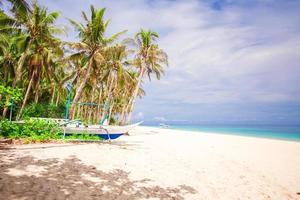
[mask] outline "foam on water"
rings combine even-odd
[[[171,125],[170,128],[173,129],[191,131],[203,132],[212,133],[228,134],[235,135],[246,136],[277,139],[287,140],[298,141],[300,142],[300,126],[289,126],[263,125],[259,125],[253,126],[255,125],[239,126],[241,125],[236,126],[230,125],[232,126],[224,125],[216,125],[212,126],[212,125],[207,126],[203,125]]]

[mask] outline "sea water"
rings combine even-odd
[[[204,132],[209,133],[226,134],[244,136],[258,137],[262,138],[266,138],[286,140],[299,141],[300,143],[300,125],[249,125],[245,126],[237,125],[170,125],[169,128],[172,129],[182,130],[189,131]]]

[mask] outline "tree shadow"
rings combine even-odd
[[[180,185],[177,187],[163,187],[155,185],[151,185],[151,179],[133,180],[129,179],[129,173],[119,168],[109,172],[98,170],[93,166],[85,165],[78,158],[73,157],[60,161],[56,159],[50,159],[38,160],[30,156],[18,157],[13,155],[13,152],[7,151],[1,155],[0,168],[0,199],[63,199],[103,199],[107,200],[116,199],[128,200],[156,198],[159,199],[184,199],[184,195],[196,193],[196,190],[189,186],[185,185]],[[27,169],[31,166],[31,170]]]
[[[0,150],[9,150],[14,149],[11,145],[5,144],[0,144]]]

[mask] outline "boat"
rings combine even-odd
[[[162,123],[161,123],[158,125],[162,128],[169,128],[170,126],[166,124]]]
[[[67,136],[74,134],[86,134],[95,135],[105,140],[108,140],[115,139],[123,135],[136,127],[142,123],[143,122],[139,122],[134,124],[122,126],[106,125],[89,125],[85,126],[81,124],[67,124],[67,125],[63,127],[64,131],[64,137]]]
[[[58,124],[63,130],[63,138],[65,138],[65,136],[69,136],[75,134],[84,134],[95,135],[105,140],[109,140],[116,139],[123,135],[127,133],[131,130],[143,123],[143,121],[134,124],[122,126],[110,125],[107,124],[109,123],[104,123],[104,125],[85,125],[78,119],[71,120],[67,119],[49,118],[30,118],[30,120],[43,120],[53,122]],[[22,121],[16,121],[13,123],[17,123],[22,124],[26,122]]]

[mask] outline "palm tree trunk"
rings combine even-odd
[[[125,123],[125,119],[126,121],[125,116],[126,112],[128,109],[127,105],[124,105],[122,109],[120,121],[121,125],[124,125]],[[128,104],[130,103],[129,101]]]
[[[86,72],[85,76],[81,82],[79,86],[76,90],[76,92],[73,100],[71,106],[69,114],[69,118],[72,117],[76,104],[78,101],[81,95],[82,95],[83,89],[86,85],[87,82],[90,77],[92,68],[92,60],[90,60],[89,66]]]
[[[97,123],[97,118],[99,106],[98,104],[95,108],[93,115],[93,117],[92,118],[94,119],[92,119],[93,123]]]
[[[132,93],[131,99],[130,97],[129,101],[126,106],[125,110],[125,114],[123,119],[122,124],[126,124],[127,122],[127,118],[128,120],[129,113],[133,100],[134,97]]]
[[[19,81],[20,81],[22,73],[22,69],[25,62],[25,60],[28,54],[28,48],[26,48],[24,52],[22,54],[19,60],[18,61],[17,67],[15,73],[15,77],[12,84],[12,85],[14,89]]]
[[[5,107],[3,110],[2,114],[3,118],[6,116],[8,109],[8,107]]]
[[[94,105],[91,105],[91,107],[89,111],[88,122],[91,123],[91,121],[92,113],[94,109]],[[94,93],[95,89],[93,86],[91,97],[91,103],[93,103],[94,99]]]
[[[25,60],[28,54],[29,49],[28,46],[30,46],[31,41],[30,41],[27,47],[23,53],[22,54],[18,61],[17,66],[15,73],[15,77],[12,84],[12,87],[15,88],[17,84],[20,80],[22,75],[22,69],[25,62]],[[7,107],[3,109],[3,111],[2,115],[5,116],[6,116],[7,110],[8,112],[8,107]]]
[[[2,117],[5,118],[8,110],[8,107],[5,107],[3,110]],[[5,97],[6,100],[4,101],[9,102],[10,101],[10,97],[8,96]]]
[[[56,105],[57,107],[60,99],[60,95],[58,93],[57,95],[55,106]]]
[[[85,105],[85,109],[84,116],[85,121],[88,123],[88,105]]]
[[[54,102],[56,89],[55,84],[52,85],[53,87],[51,100],[51,104],[55,103]]]
[[[5,69],[4,74],[4,81],[2,82],[7,83],[8,79],[8,74],[7,65],[4,65],[4,71]],[[3,114],[3,118],[5,118],[8,110],[8,107],[4,107],[3,109],[3,113],[1,114]],[[8,96],[6,96],[6,101],[10,102],[8,101],[10,101],[10,97]],[[0,95],[0,103],[2,99],[2,95]]]
[[[39,92],[41,91],[40,84],[42,74],[41,67],[40,65],[37,70],[38,70],[37,73],[38,73],[38,77],[35,87],[35,95],[34,102],[37,103],[38,103],[39,98],[40,94]]]
[[[109,111],[108,122],[110,124],[111,117],[112,115],[112,111],[114,106],[114,102],[113,102],[110,107]]]
[[[100,89],[98,100],[98,107],[96,119],[98,122],[101,120],[101,103],[102,93],[102,89]]]
[[[81,109],[80,103],[79,105],[78,103],[77,108],[76,119],[80,119]]]
[[[109,85],[108,91],[108,95],[105,101],[104,106],[107,106],[108,102],[109,103],[111,99],[111,93],[113,86],[114,81],[114,77],[112,75],[111,81]],[[104,107],[102,114],[102,118],[105,117],[107,111]]]
[[[133,110],[136,100],[136,96],[137,98],[138,93],[141,83],[144,73],[144,67],[142,67],[139,75],[137,84],[133,94],[132,99],[131,105],[129,104],[130,107],[126,123],[129,123],[131,120]]]
[[[80,119],[84,119],[84,105],[81,105],[80,108]]]
[[[74,109],[73,116],[72,114],[72,119],[75,119],[76,114],[78,111],[78,106],[75,106]]]
[[[20,115],[21,116],[27,101],[29,96],[30,90],[32,86],[34,77],[34,71],[31,76],[31,78],[27,88],[26,93],[24,97],[24,99],[20,110],[18,114],[17,115],[16,120],[19,120],[20,119]]]
[[[111,93],[113,85],[113,78],[111,78],[111,79],[108,90],[107,97],[105,100],[105,104],[109,103],[109,102],[111,98]]]

